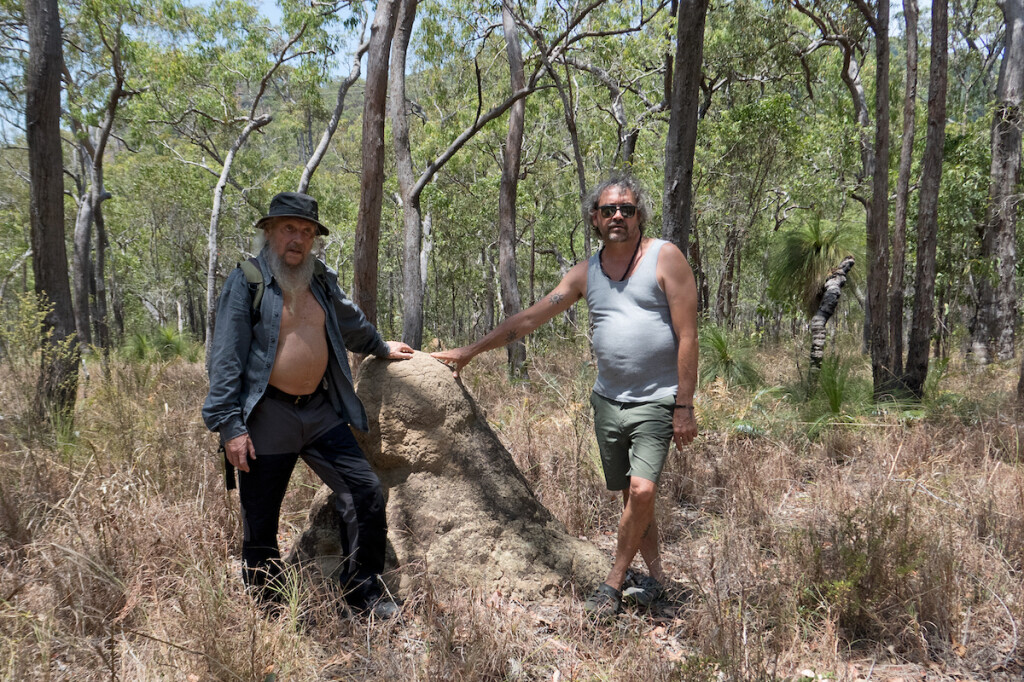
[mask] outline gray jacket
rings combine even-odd
[[[282,292],[261,252],[257,259],[266,287],[260,304],[259,319],[253,323],[252,295],[244,273],[237,267],[226,280],[218,305],[214,336],[208,361],[210,389],[202,410],[203,421],[211,431],[219,432],[224,442],[247,432],[245,424],[254,408],[266,391],[277,350],[283,301]],[[330,352],[327,373],[328,393],[335,410],[356,428],[366,432],[368,425],[364,409],[355,392],[346,350],[387,358],[389,347],[361,311],[339,287],[336,273],[325,267],[325,273],[314,276],[311,285],[312,293],[325,311],[325,323]]]

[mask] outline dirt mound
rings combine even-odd
[[[370,432],[355,434],[388,493],[389,538],[403,591],[414,587],[421,575],[436,583],[501,591],[510,595],[529,598],[556,593],[571,582],[585,590],[601,581],[609,568],[608,559],[590,543],[570,536],[562,525],[541,504],[465,389],[454,380],[449,369],[426,354],[420,353],[405,363],[368,360],[361,365],[357,390],[369,417]],[[336,521],[326,486],[317,494],[308,524],[294,550],[295,559],[316,561],[328,575],[337,568]]]

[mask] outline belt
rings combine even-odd
[[[269,398],[293,404],[298,407],[303,407],[310,403],[313,399],[322,393],[324,389],[322,382],[313,393],[305,395],[296,395],[290,394],[279,389],[272,385],[268,385],[266,389],[265,395]]]

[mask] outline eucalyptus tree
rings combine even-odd
[[[801,180],[800,164],[792,162],[808,151],[798,133],[809,126],[812,115],[802,111],[799,83],[802,79],[801,66],[788,42],[789,31],[785,5],[735,0],[715,7],[705,33],[702,71],[697,119],[701,132],[695,154],[693,191],[695,195],[688,256],[698,282],[699,308],[704,313],[712,307],[719,322],[730,326],[735,320],[743,278],[743,257],[769,241],[770,235],[760,233],[760,225],[768,226],[773,216],[783,222],[789,216],[792,190]],[[717,291],[712,302],[711,285],[716,257],[719,262]],[[699,228],[710,226],[702,236]]]
[[[903,385],[913,394],[920,397],[927,377],[931,335],[934,324],[934,304],[938,218],[938,201],[943,161],[946,121],[948,38],[947,0],[933,0],[931,16],[932,36],[929,84],[928,122],[922,169],[917,226],[917,253],[913,315],[905,373],[902,378]]]
[[[497,96],[498,102],[484,111],[485,86],[477,55],[463,54],[478,65],[475,73],[477,94],[476,110],[469,124],[445,147],[436,143],[437,155],[425,165],[417,178],[413,172],[407,119],[405,59],[412,23],[408,14],[397,31],[395,48],[392,53],[391,88],[391,108],[405,229],[405,319],[403,335],[411,344],[423,330],[416,311],[422,309],[422,294],[419,285],[421,194],[433,177],[465,145],[489,123],[511,109],[510,129],[502,149],[503,180],[499,187],[499,267],[502,299],[505,315],[515,314],[521,306],[516,269],[515,245],[517,238],[514,208],[516,197],[518,147],[522,144],[522,123],[517,123],[517,117],[526,115],[515,110],[518,103],[543,86],[542,79],[557,73],[552,65],[573,46],[596,34],[587,26],[581,26],[602,3],[593,3],[572,8],[558,21],[559,14],[554,8],[544,8],[545,30],[537,29],[532,19],[513,11],[510,5],[503,6],[501,24],[505,37],[505,55],[509,68],[511,93]],[[452,27],[464,34],[463,45],[473,45],[479,51],[495,52],[488,39],[497,24],[484,9],[469,6],[445,8],[463,12],[471,18]],[[448,40],[447,47],[433,53],[451,58],[454,42],[439,30],[431,30],[428,42]],[[532,50],[525,56],[519,55],[519,27],[529,38]],[[519,372],[525,359],[523,346],[509,358],[514,372]],[[440,28],[443,21],[428,15],[427,21]],[[527,75],[525,66],[528,62],[531,68]]]
[[[889,34],[890,0],[877,0],[874,10],[863,0],[857,0],[857,5],[874,34],[875,50],[875,113],[874,166],[872,170],[872,194],[867,213],[867,305],[870,312],[866,321],[869,336],[874,396],[879,397],[891,391],[897,378],[893,370],[894,364],[888,329],[889,231],[889,166],[890,144],[889,115]]]
[[[104,349],[109,349],[106,285],[106,255],[107,239],[102,204],[112,196],[104,184],[104,168],[107,146],[113,136],[123,101],[137,92],[128,81],[134,77],[134,37],[147,28],[146,8],[132,0],[83,0],[74,6],[77,12],[67,17],[64,36],[69,45],[65,61],[65,78],[68,93],[66,115],[75,139],[80,172],[76,175],[78,210],[74,229],[73,272],[77,334],[83,344],[93,344],[92,325],[96,328],[96,343]],[[94,251],[92,233],[94,223],[97,231]]]
[[[377,294],[378,256],[384,175],[384,128],[388,82],[389,54],[402,0],[378,0],[367,49],[367,71],[362,122],[360,204],[354,246],[353,300],[357,303],[371,323],[377,323]]]
[[[73,308],[68,278],[63,209],[63,164],[60,128],[62,55],[61,28],[57,0],[27,0],[24,11],[29,56],[25,68],[25,104],[24,113],[30,176],[30,210],[32,234],[32,259],[36,293],[48,308],[44,321],[43,351],[36,407],[40,417],[50,417],[54,422],[66,424],[72,418],[77,389],[79,344],[75,336]]]
[[[984,349],[986,361],[993,358],[1006,359],[1014,357],[1015,331],[1018,320],[1018,308],[1015,278],[1017,266],[1016,236],[1016,217],[1019,200],[1022,128],[1024,122],[1021,107],[1024,96],[1024,0],[1004,0],[998,3],[1005,19],[1005,45],[999,76],[991,133],[991,162],[988,212],[982,237],[982,258],[990,270],[980,278],[978,326],[975,335],[975,348]]]
[[[802,54],[808,55],[825,45],[839,47],[843,58],[841,77],[849,92],[860,131],[861,167],[858,173],[859,189],[852,194],[865,208],[867,242],[867,306],[866,335],[870,348],[874,394],[880,396],[890,391],[896,379],[893,370],[893,357],[889,334],[888,300],[889,266],[888,192],[889,188],[889,0],[877,0],[874,9],[864,0],[858,0],[851,6],[838,7],[828,0],[791,0],[793,7],[812,22],[817,38],[806,34]],[[861,76],[860,63],[866,52],[864,44],[869,29],[874,36],[875,56],[875,104],[874,139],[866,92]],[[870,197],[865,191],[870,177]]]
[[[677,245],[684,254],[688,252],[688,241],[692,223],[692,203],[693,165],[697,133],[697,114],[700,96],[705,21],[709,0],[679,0],[676,21],[676,46],[671,101],[671,113],[665,148],[662,237]]]
[[[164,41],[149,45],[146,56],[151,81],[140,106],[139,117],[163,128],[171,138],[149,132],[184,164],[199,166],[217,178],[214,186],[207,239],[206,306],[205,340],[210,344],[215,320],[219,258],[219,231],[226,189],[229,184],[241,190],[244,199],[248,193],[233,176],[233,164],[251,136],[273,121],[266,98],[287,62],[312,54],[317,41],[307,39],[307,33],[321,24],[325,16],[314,10],[285,12],[282,26],[274,26],[260,16],[259,8],[242,0],[221,0],[210,6],[169,5],[164,7]],[[180,149],[180,140],[190,147]]]
[[[525,117],[525,102],[520,99],[512,107],[509,113],[509,124],[502,162],[502,170],[499,193],[499,262],[503,295],[504,313],[506,318],[516,314],[522,309],[516,266],[515,249],[516,241],[517,193],[522,153]],[[510,77],[510,89],[515,92],[526,87],[525,70],[518,29],[508,4],[502,4],[502,19]],[[509,368],[513,377],[526,378],[526,346],[522,338],[506,345]]]
[[[910,191],[910,178],[912,166],[915,135],[918,61],[918,42],[917,29],[919,14],[917,0],[903,0],[905,26],[904,37],[906,61],[904,94],[903,99],[903,123],[894,208],[893,230],[891,236],[891,249],[892,263],[889,285],[889,329],[893,358],[893,370],[895,375],[903,375],[903,345],[904,281],[907,209]]]

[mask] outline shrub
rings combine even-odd
[[[699,342],[701,351],[699,377],[701,385],[707,385],[719,378],[729,386],[740,386],[752,389],[759,387],[763,381],[754,361],[751,347],[731,340],[725,330],[716,326],[706,326],[701,329]]]
[[[804,612],[814,619],[831,619],[842,629],[844,637],[850,643],[865,640],[902,644],[906,653],[918,648],[922,637],[946,637],[953,629],[959,597],[955,576],[956,557],[945,528],[929,519],[912,493],[882,488],[868,500],[835,510],[794,532],[793,558],[799,562],[804,581],[800,598]]]

